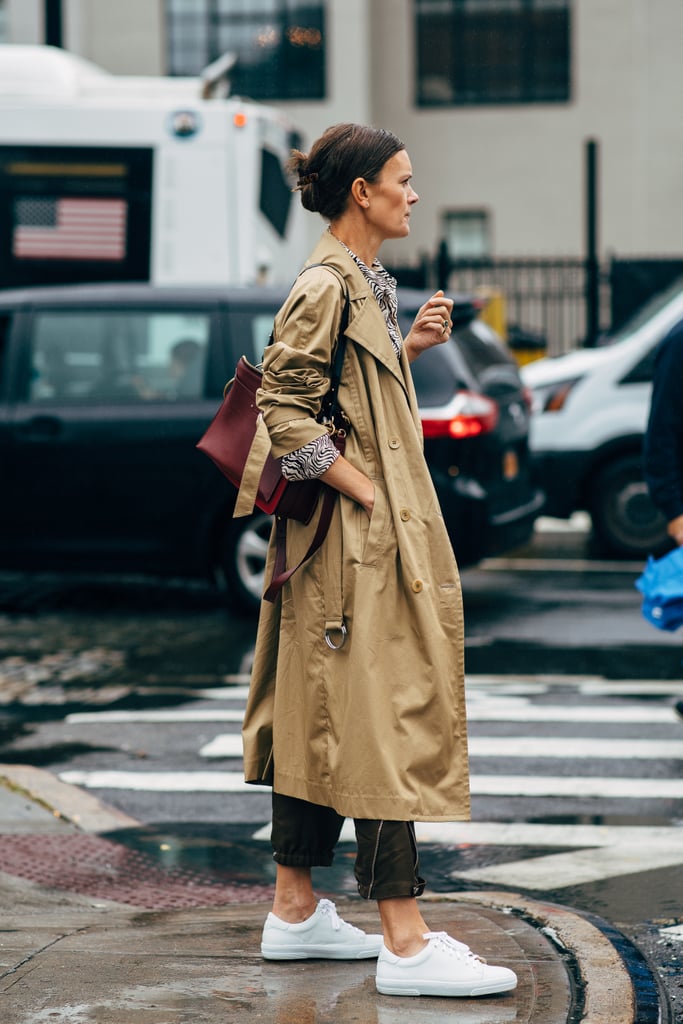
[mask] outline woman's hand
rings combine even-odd
[[[453,304],[453,300],[445,296],[443,290],[438,290],[419,310],[410,331],[405,339],[406,350],[409,361],[413,361],[425,350],[448,340],[452,328],[451,315]]]
[[[683,515],[675,518],[668,523],[667,530],[668,533],[678,546],[683,546]]]
[[[370,518],[374,507],[375,488],[373,481],[366,476],[347,461],[341,454],[335,461],[320,477],[323,482],[356,501],[365,511]]]

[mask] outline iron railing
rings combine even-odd
[[[508,258],[467,261],[453,261],[445,257],[443,247],[435,258],[424,257],[420,265],[413,267],[393,267],[392,271],[402,284],[428,288],[442,287],[448,293],[474,294],[502,301],[504,305],[504,319],[512,337],[523,341],[525,334],[533,341],[542,338],[548,355],[558,355],[581,347],[595,344],[601,333],[619,326],[647,300],[683,273],[683,259],[646,257],[613,258],[608,262],[598,264],[580,257],[552,258]]]

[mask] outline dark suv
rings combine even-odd
[[[141,573],[192,577],[216,575],[225,581],[235,607],[255,607],[260,596],[270,520],[261,514],[235,521],[230,516],[236,493],[195,445],[219,405],[224,385],[242,352],[253,362],[260,359],[284,292],[272,289],[167,289],[144,285],[90,286],[0,291],[0,569]],[[477,308],[465,299],[456,303],[454,340],[424,354],[413,366],[424,423],[426,453],[458,560],[462,566],[527,540],[542,500],[529,484],[527,442],[528,411],[516,366],[475,316]],[[399,297],[403,317],[410,321],[425,295],[404,290]]]

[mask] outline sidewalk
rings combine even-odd
[[[259,957],[260,934],[271,890],[216,887],[199,879],[171,873],[166,890],[151,866],[140,888],[141,861],[102,834],[136,824],[77,788],[67,786],[40,769],[0,766],[0,990],[3,1024],[334,1024],[502,1024],[506,1022],[542,1024],[631,1024],[642,1019],[632,981],[616,948],[595,923],[569,909],[506,892],[462,893],[425,897],[424,914],[433,930],[447,930],[490,961],[514,968],[520,981],[514,993],[477,999],[395,998],[376,994],[373,961],[268,963]],[[376,907],[359,900],[335,900],[343,917],[369,931],[380,930]],[[117,899],[102,898],[101,893],[117,893]]]

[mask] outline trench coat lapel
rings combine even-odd
[[[375,359],[388,369],[391,374],[400,382],[405,390],[406,385],[401,366],[390,340],[383,315],[367,285],[367,295],[359,305],[349,324],[346,334],[349,338],[372,354]]]
[[[353,341],[367,350],[398,380],[410,399],[410,389],[406,384],[406,375],[407,362],[403,348],[400,362],[396,357],[381,310],[374,299],[370,285],[354,261],[337,241],[326,231],[322,236],[311,257],[309,263],[325,263],[337,269],[346,280],[351,302],[351,315],[347,335]]]

